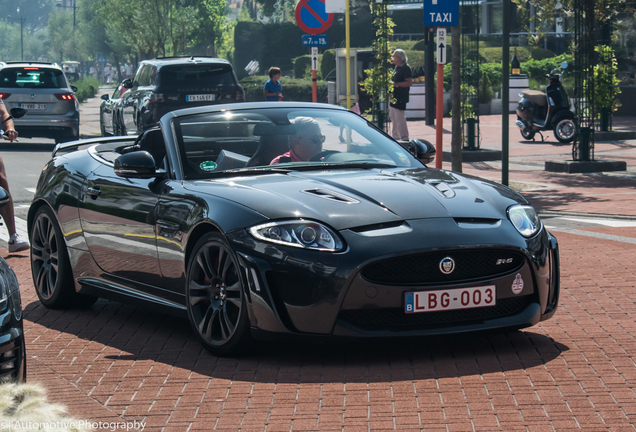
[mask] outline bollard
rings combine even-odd
[[[588,127],[583,127],[579,129],[580,138],[578,146],[579,149],[578,154],[578,161],[590,161],[590,139],[591,129]]]
[[[467,118],[465,121],[466,128],[465,135],[467,139],[467,143],[466,150],[475,150],[477,149],[475,145],[477,135],[476,131],[479,120],[475,118]]]

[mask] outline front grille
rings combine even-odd
[[[406,314],[403,308],[389,308],[344,310],[340,312],[339,319],[363,329],[370,330],[382,330],[386,329],[397,330],[414,330],[424,328],[433,328],[450,325],[460,325],[475,324],[485,320],[512,316],[522,312],[532,301],[533,295],[502,299],[498,299],[496,305],[491,307],[432,312]]]
[[[364,267],[361,273],[366,280],[374,283],[394,285],[403,284],[432,284],[464,282],[485,278],[495,278],[520,269],[524,263],[524,256],[520,253],[507,250],[462,250],[460,251],[438,251],[388,259],[375,262]],[[451,257],[455,262],[455,270],[449,274],[442,273],[440,269],[440,262],[446,257]]]
[[[22,358],[21,345],[12,342],[0,348],[0,383],[15,381],[22,377],[17,376],[21,363]]]

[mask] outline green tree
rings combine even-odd
[[[373,68],[365,71],[367,78],[360,83],[361,88],[370,96],[371,102],[370,114],[377,119],[377,106],[379,102],[383,102],[387,104],[387,111],[389,102],[392,98],[393,90],[391,60],[391,54],[387,48],[389,39],[393,34],[394,23],[390,18],[385,17],[387,12],[386,5],[381,3],[371,2],[370,6],[375,17],[373,24],[378,29],[372,46],[375,52],[376,61]]]

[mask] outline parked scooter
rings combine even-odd
[[[517,115],[516,125],[520,128],[523,139],[534,141],[534,137],[537,132],[541,135],[542,142],[544,138],[540,131],[553,130],[556,139],[562,143],[572,142],[576,133],[576,125],[574,121],[574,113],[570,108],[570,100],[562,83],[562,70],[567,68],[568,64],[564,62],[560,68],[554,69],[551,73],[546,75],[550,82],[545,88],[545,92],[533,90],[525,90],[520,93],[521,99],[518,103],[516,111]]]

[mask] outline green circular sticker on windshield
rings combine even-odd
[[[215,162],[211,161],[205,161],[200,164],[200,169],[204,171],[213,171],[215,168],[216,170],[217,165]]]

